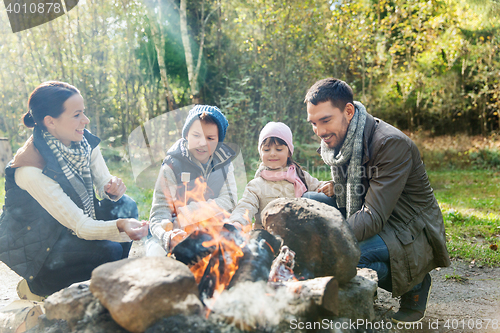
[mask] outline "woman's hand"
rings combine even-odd
[[[112,199],[114,200],[118,199],[124,194],[126,190],[126,186],[125,185],[121,179],[115,176],[113,176],[109,182],[104,186],[104,190],[107,195]]]
[[[317,192],[322,192],[328,196],[330,197],[334,196],[334,187],[333,182],[329,181],[331,182],[329,182],[317,190]]]
[[[132,218],[128,219],[118,219],[116,224],[119,231],[124,232],[128,235],[130,239],[135,240],[140,240],[148,234],[149,222],[147,221],[139,221],[135,219]]]

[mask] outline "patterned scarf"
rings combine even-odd
[[[336,201],[339,208],[346,208],[347,218],[348,218],[362,208],[362,200],[360,194],[364,191],[360,190],[362,173],[361,166],[361,161],[363,153],[363,135],[367,113],[365,108],[361,103],[354,101],[355,113],[349,125],[346,137],[340,150],[336,154],[335,149],[331,149],[321,140],[321,155],[324,162],[331,167],[331,171],[334,187]],[[347,175],[344,169],[347,164]]]
[[[81,142],[72,142],[70,147],[65,146],[63,143],[46,131],[42,131],[44,139],[56,158],[67,179],[78,194],[83,204],[85,214],[95,219],[95,212],[93,198],[93,185],[90,168],[90,164],[91,148],[84,136]]]

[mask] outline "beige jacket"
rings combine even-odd
[[[243,225],[251,223],[253,217],[255,217],[255,223],[254,228],[263,228],[261,223],[260,214],[267,205],[273,200],[279,198],[295,198],[294,185],[286,180],[276,181],[269,181],[260,177],[260,172],[265,169],[262,163],[256,173],[255,178],[248,183],[246,187],[241,200],[239,201],[230,218],[230,222],[238,222]],[[304,170],[304,177],[308,191],[315,191],[329,181],[319,181]]]

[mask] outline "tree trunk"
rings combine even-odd
[[[180,27],[182,40],[184,48],[185,57],[191,93],[191,99],[194,101],[198,94],[197,80],[197,76],[195,73],[193,59],[189,37],[187,23],[187,17],[186,0],[181,0],[180,3],[179,13],[180,15]],[[204,0],[202,4],[204,6]]]
[[[160,94],[159,102],[158,105],[161,113],[174,110],[177,108],[172,92],[168,83],[167,69],[165,63],[165,42],[161,27],[161,0],[158,0],[158,21],[154,20],[154,12],[148,9],[151,25],[151,32],[157,55],[157,58],[160,71],[161,83],[163,90]],[[176,128],[178,136],[181,136],[183,124],[181,122],[176,120]],[[164,105],[166,100],[168,105]]]
[[[160,99],[160,108],[165,111],[170,110],[174,110],[176,107],[175,102],[173,97],[169,86],[168,81],[167,71],[165,63],[165,46],[164,37],[161,31],[161,26],[158,26],[156,22],[153,19],[154,15],[150,15],[151,19],[151,31],[157,54],[157,58],[160,71],[161,81],[164,90]],[[161,11],[159,7],[158,14],[161,18]],[[169,104],[165,106],[165,100]]]
[[[9,161],[13,158],[13,155],[9,139],[7,138],[0,138],[0,176],[4,176],[4,170]]]

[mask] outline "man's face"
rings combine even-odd
[[[315,105],[309,102],[307,104],[307,114],[308,112],[307,120],[312,126],[314,133],[322,139],[326,143],[329,148],[339,150],[346,136],[349,124],[354,114],[354,106],[350,103],[348,103],[343,111],[338,108],[333,106],[329,100],[325,102],[322,102]]]
[[[216,148],[218,143],[218,128],[216,124],[202,122],[199,120],[195,120],[191,126],[188,132],[187,137],[188,145],[188,149],[195,158],[202,163],[206,163]]]

